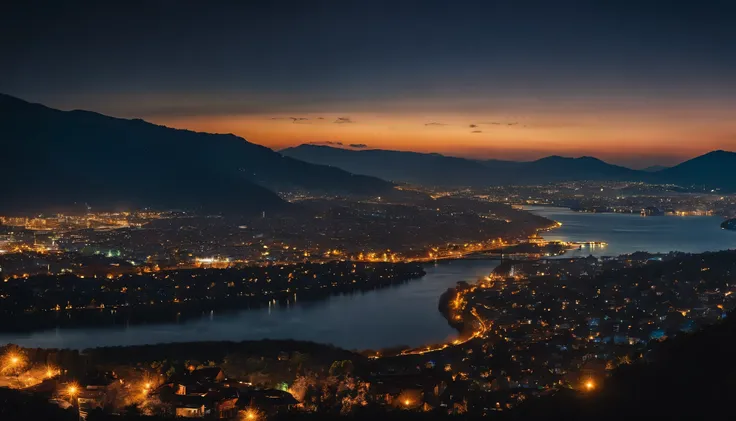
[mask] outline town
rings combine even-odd
[[[96,411],[218,419],[255,419],[290,413],[348,414],[368,410],[480,415],[515,410],[541,396],[567,391],[586,395],[605,387],[606,378],[618,367],[657,358],[656,348],[662,341],[717,323],[735,308],[736,251],[695,254],[672,253],[663,255],[640,253],[609,258],[565,258],[534,260],[505,260],[495,271],[473,283],[460,283],[441,297],[438,309],[461,334],[454,342],[406,350],[352,352],[329,346],[293,341],[268,341],[174,344],[84,350],[23,349],[12,345],[4,347],[2,384],[45,396],[60,407],[79,412],[83,418]]]
[[[87,276],[104,273],[113,275],[175,269],[209,267],[233,267],[341,260],[376,262],[419,261],[461,257],[469,253],[491,249],[533,235],[539,230],[556,226],[553,221],[500,203],[489,203],[463,198],[431,198],[423,196],[395,202],[380,198],[372,200],[316,199],[298,201],[300,212],[252,217],[209,215],[178,211],[100,212],[85,212],[73,215],[60,214],[0,217],[0,278],[25,277],[35,274],[55,274],[72,273]]]

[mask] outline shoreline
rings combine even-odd
[[[117,330],[122,333],[129,327],[149,325],[175,325],[197,320],[208,316],[212,310],[220,314],[236,314],[244,311],[259,310],[274,305],[285,308],[294,304],[288,296],[278,297],[241,297],[241,299],[230,300],[224,308],[216,299],[211,302],[195,303],[183,312],[181,307],[183,303],[167,305],[166,308],[151,308],[151,313],[141,314],[140,310],[132,307],[113,309],[79,309],[56,312],[45,312],[36,316],[21,316],[23,317],[43,319],[41,327],[28,328],[18,324],[6,324],[0,333],[30,335],[42,333],[52,334],[59,329],[72,331],[89,329],[96,330]],[[420,276],[370,288],[333,291],[325,295],[316,293],[310,297],[310,291],[298,292],[299,302],[319,302],[337,296],[376,291],[394,286],[401,286],[413,281],[423,280],[425,273]],[[505,255],[500,253],[480,256],[475,259],[470,255],[480,253],[477,251],[471,251],[459,256],[449,256],[422,263],[412,262],[422,266],[427,264],[467,260],[482,260],[495,261],[503,259]],[[404,351],[411,348],[398,345],[382,347],[380,349],[397,349]],[[547,231],[560,225],[553,225],[536,231]],[[505,243],[505,247],[512,247],[522,243]],[[60,324],[56,321],[69,321],[71,316],[72,324]],[[166,341],[155,344],[183,343]],[[110,312],[117,313],[115,318],[110,317]],[[496,243],[489,251],[500,247]],[[161,316],[150,318],[151,314]],[[369,352],[369,348],[365,349],[357,348]],[[442,293],[436,299],[441,299]]]

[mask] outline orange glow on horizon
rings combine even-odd
[[[454,156],[522,160],[531,160],[550,155],[578,156],[589,155],[613,162],[623,162],[632,157],[642,160],[653,157],[663,164],[674,164],[715,149],[736,150],[736,120],[727,117],[726,112],[711,105],[689,109],[676,107],[656,109],[618,107],[614,109],[593,110],[577,109],[532,109],[506,113],[474,111],[470,113],[412,112],[353,113],[317,112],[264,115],[257,114],[173,117],[158,117],[151,120],[168,126],[206,132],[236,134],[252,142],[276,149],[307,143],[340,142],[344,144],[366,144],[371,149],[390,149],[423,152],[436,152]],[[340,116],[350,118],[351,123],[334,123]],[[290,118],[295,116],[309,120],[293,122]]]

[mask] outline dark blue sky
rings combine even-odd
[[[137,116],[169,123],[189,121],[192,126],[223,131],[238,130],[257,143],[280,146],[299,141],[299,134],[265,126],[251,131],[222,117],[237,116],[257,127],[254,117],[298,113],[326,113],[376,116],[373,128],[345,134],[345,140],[367,140],[387,147],[392,118],[410,124],[413,118],[478,119],[481,115],[518,118],[537,126],[571,125],[571,121],[607,121],[620,118],[616,124],[644,125],[632,113],[639,110],[663,127],[651,141],[660,146],[666,131],[675,152],[688,140],[669,133],[678,120],[669,113],[687,113],[683,134],[707,125],[707,145],[728,148],[736,143],[732,125],[725,124],[729,107],[736,103],[736,1],[431,1],[306,1],[210,2],[178,1],[18,2],[0,7],[0,92],[62,108],[85,108],[122,116]],[[566,133],[535,133],[528,146],[511,155],[554,150]],[[477,140],[457,140],[455,132],[441,149],[446,152],[482,149]],[[397,148],[423,150],[423,134],[397,133]],[[595,130],[588,128],[590,145],[563,146],[569,153],[595,151]],[[339,134],[324,130],[303,135],[306,141],[321,137],[342,140]],[[529,137],[505,133],[487,142],[504,144]],[[613,133],[606,125],[599,127],[607,140]],[[556,143],[545,144],[543,138],[554,138]],[[488,149],[492,155],[501,149]]]

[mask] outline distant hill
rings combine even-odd
[[[393,181],[436,186],[481,186],[511,184],[530,184],[572,180],[615,180],[636,179],[642,172],[606,163],[598,159],[590,157],[572,158],[553,156],[530,162],[520,162],[497,160],[475,160],[431,154],[385,150],[349,150],[326,146],[302,145],[280,151],[285,155],[309,162],[335,166],[354,173],[370,175]]]
[[[711,189],[720,189],[724,191],[736,191],[736,153],[721,150],[717,150],[694,158],[679,164],[673,167],[665,169],[654,174],[654,180],[661,182],[676,184],[684,186],[702,186]]]
[[[280,151],[283,155],[317,164],[334,166],[356,174],[370,175],[391,181],[425,185],[467,185],[468,180],[475,180],[479,185],[488,183],[490,175],[488,169],[484,163],[461,158],[449,157],[438,154],[431,154],[386,150],[350,150],[319,145],[304,144],[300,146],[286,149]]]
[[[642,169],[641,171],[649,172],[654,173],[652,172],[657,172],[668,168],[670,168],[662,165],[653,165]]]
[[[221,211],[257,212],[288,207],[272,190],[300,189],[345,194],[378,194],[392,189],[392,184],[375,178],[354,175],[339,169],[311,164],[287,157],[233,135],[218,135],[168,128],[143,121],[115,118],[87,111],[61,111],[0,94],[0,153],[4,178],[0,193],[0,212],[57,209],[87,203],[94,208],[125,207],[193,208]]]
[[[529,162],[494,160],[475,160],[448,156],[432,153],[421,153],[386,150],[353,150],[313,145],[301,145],[281,150],[282,154],[309,162],[333,166],[355,173],[369,175],[397,182],[403,182],[431,186],[462,186],[479,187],[497,185],[526,185],[568,181],[636,181],[704,187],[710,189],[719,188],[724,191],[736,191],[736,152],[715,151],[668,168],[637,170],[607,163],[594,157],[582,157],[576,158],[552,156]]]
[[[607,163],[599,159],[587,156],[575,158],[556,156],[551,156],[530,162],[521,162],[513,173],[511,173],[509,179],[531,184],[538,183],[579,180],[588,180],[592,181],[603,180],[634,180],[641,176],[639,171]]]

